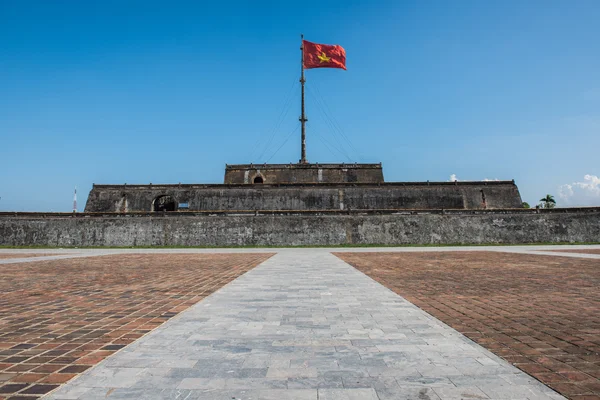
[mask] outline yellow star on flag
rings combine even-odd
[[[327,56],[325,52],[322,52],[322,54],[318,55],[318,57],[321,63],[326,62],[330,62],[331,58]]]

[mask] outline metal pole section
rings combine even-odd
[[[303,62],[304,55],[303,40],[303,33],[301,36],[301,74],[300,82],[301,84],[301,115],[300,119],[301,125],[301,158],[299,162],[302,164],[307,164],[306,155],[306,123],[307,119],[305,115],[305,82]]]

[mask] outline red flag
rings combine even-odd
[[[305,40],[303,40],[303,65],[304,69],[319,68],[340,68],[346,70],[346,57],[344,48],[338,45],[330,45],[313,43]]]

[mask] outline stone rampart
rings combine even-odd
[[[491,243],[514,244],[523,243],[600,242],[600,208],[582,208],[584,209],[463,211],[350,212],[262,212],[253,214],[235,213],[155,213],[89,214],[0,213],[0,245],[13,246],[221,246],[269,245],[276,246],[364,244],[398,245],[407,244],[476,244]]]
[[[480,209],[517,208],[521,207],[521,198],[517,187],[513,181],[493,181],[489,182],[398,182],[374,184],[361,183],[353,184],[322,184],[238,185],[219,184],[207,185],[94,185],[89,195],[85,209],[86,212],[112,212],[155,211],[159,209],[156,205],[157,200],[168,198],[175,206],[174,211],[183,203],[189,211],[294,210],[299,211],[397,209]]]

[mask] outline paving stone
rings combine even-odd
[[[0,386],[0,394],[10,394],[18,392],[30,386],[28,383],[14,383],[10,384],[7,384]]]
[[[318,389],[318,399],[321,400],[379,400],[377,394],[375,390],[371,388],[366,388],[362,389]]]
[[[55,398],[82,390],[81,399],[106,398],[107,390],[113,389],[109,396],[161,398],[165,396],[183,396],[206,399],[240,398],[259,399],[341,399],[348,400],[417,398],[444,399],[465,395],[488,399],[491,395],[505,397],[523,393],[550,398],[553,392],[536,381],[528,381],[523,373],[329,253],[311,250],[282,251],[235,280],[65,385],[51,395]],[[453,384],[452,378],[463,378],[460,386]],[[524,379],[511,381],[513,375]]]
[[[322,376],[318,378],[290,378],[286,380],[287,388],[291,389],[312,388],[340,388],[345,387],[342,378],[338,377],[326,377]]]
[[[218,379],[204,378],[184,378],[181,382],[177,387],[179,389],[212,389],[217,390],[222,389],[223,391],[226,387],[226,379],[222,378]]]
[[[313,389],[271,389],[267,390],[259,390],[259,400],[318,400],[318,395],[317,390]]]
[[[431,387],[415,386],[400,386],[397,388],[392,388],[388,387],[375,389],[379,400],[440,400],[440,398]]]
[[[438,387],[433,389],[436,394],[443,400],[448,399],[490,399],[490,397],[477,387],[462,386],[460,387]],[[526,399],[526,397],[513,397],[514,399],[521,398]],[[512,395],[512,392],[509,394]]]
[[[260,400],[260,390],[251,390],[245,389],[243,390],[190,390],[185,392],[188,393],[184,396],[164,398],[164,399],[183,400]]]
[[[255,378],[243,379],[235,378],[231,378],[226,380],[226,387],[229,389],[243,389],[247,388],[252,389],[286,389],[286,379]]]
[[[391,391],[397,391],[399,387],[395,378],[393,377],[354,377],[356,378],[348,377],[343,377],[342,379],[344,388],[375,388],[388,389]]]
[[[49,395],[45,396],[44,399],[53,400],[74,400],[87,398],[84,395],[92,391],[90,387],[86,387],[78,385],[66,385],[60,388],[60,392],[54,392]]]

